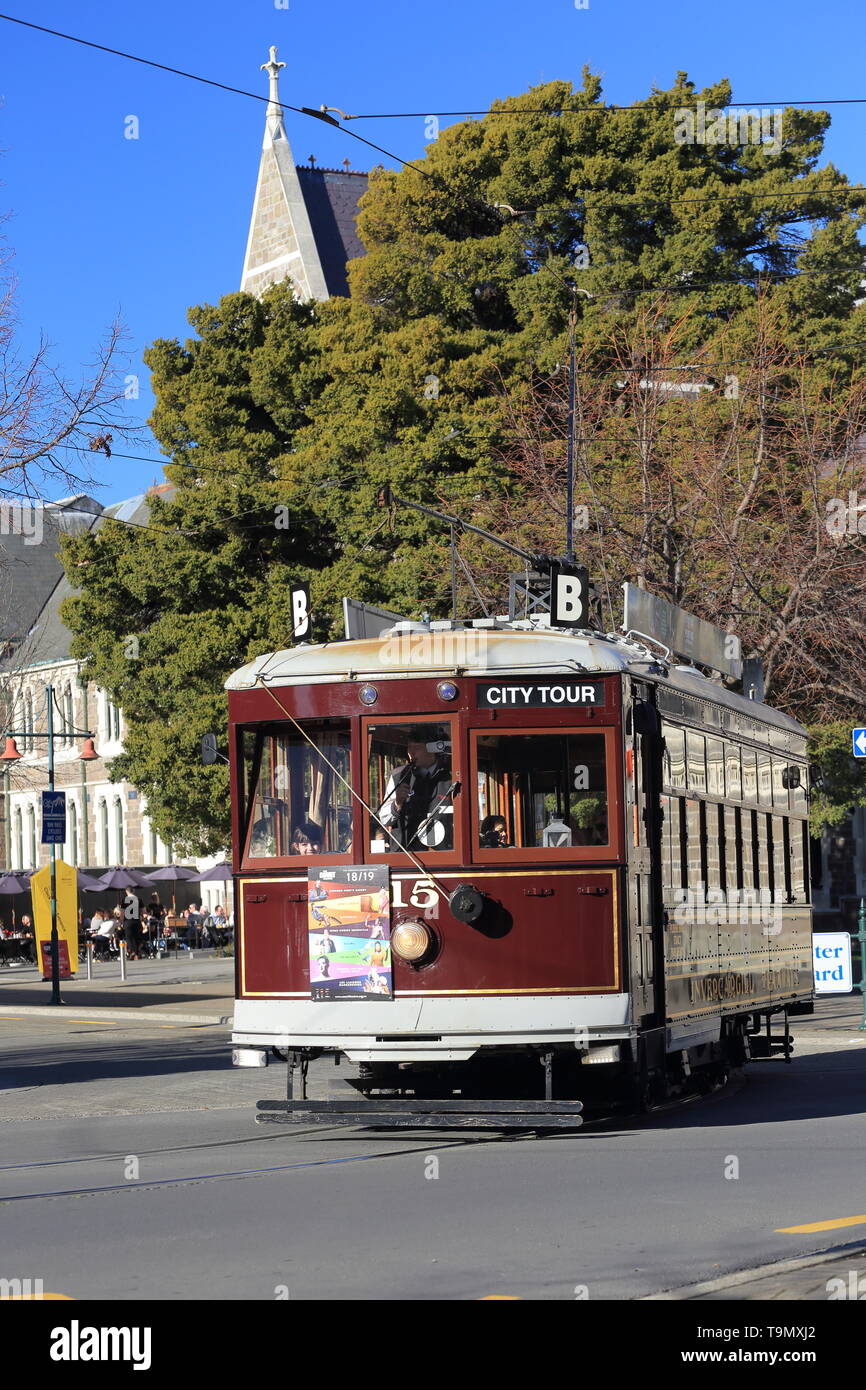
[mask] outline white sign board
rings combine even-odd
[[[815,993],[820,994],[847,993],[853,991],[853,983],[851,949],[851,934],[846,932],[824,932],[813,935],[813,957],[815,984]]]

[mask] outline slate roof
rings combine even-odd
[[[44,507],[42,544],[25,546],[23,536],[3,536],[0,558],[0,584],[9,592],[10,602],[0,605],[0,639],[12,646],[0,663],[0,673],[53,664],[70,659],[71,634],[60,619],[60,607],[64,599],[76,593],[66,577],[58,553],[61,532],[79,534],[117,521],[146,523],[149,514],[148,493],[104,507],[93,499],[83,495]],[[164,497],[174,490],[170,484],[163,484],[154,490]]]
[[[296,166],[300,184],[320,259],[329,295],[345,297],[349,292],[346,270],[346,261],[365,255],[365,249],[357,234],[356,225],[359,198],[367,191],[368,174],[360,172],[351,172]]]
[[[64,572],[58,554],[61,534],[81,534],[89,530],[102,510],[101,505],[85,493],[54,503],[2,504],[2,534],[0,538],[0,644],[20,644],[28,635]]]

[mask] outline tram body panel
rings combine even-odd
[[[438,943],[435,959],[418,969],[395,957],[394,962],[394,994],[503,993],[550,993],[619,992],[621,977],[619,875],[615,868],[544,870],[533,872],[456,872],[436,877],[451,889],[471,875],[489,901],[489,910],[479,925],[457,921],[433,893],[433,908],[392,907],[392,923],[422,917],[429,923]],[[239,923],[240,997],[265,993],[275,996],[310,992],[306,879],[241,879]],[[392,900],[410,901],[420,877],[401,877],[392,886]],[[339,909],[332,907],[333,924],[339,923]]]

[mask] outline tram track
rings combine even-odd
[[[670,1100],[643,1113],[594,1115],[575,1131],[546,1131],[543,1125],[518,1132],[479,1133],[452,1139],[433,1138],[376,1152],[316,1158],[303,1161],[235,1170],[231,1169],[147,1180],[126,1180],[120,1183],[100,1184],[22,1194],[0,1195],[0,1207],[24,1202],[106,1195],[112,1193],[167,1189],[254,1177],[262,1177],[320,1167],[334,1167],[363,1162],[374,1162],[443,1150],[532,1141],[575,1138],[601,1133],[608,1128],[645,1122],[702,1101],[719,1100],[738,1091],[744,1082],[736,1077],[710,1093],[692,1093]],[[294,1129],[278,1133],[184,1145],[172,1145],[139,1152],[135,1157],[142,1159],[268,1144],[289,1139],[356,1138],[355,1126],[333,1125]],[[0,1174],[16,1172],[51,1169],[83,1163],[122,1163],[129,1155],[113,1152],[0,1166]]]

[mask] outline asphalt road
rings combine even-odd
[[[791,1067],[776,1061],[749,1067],[745,1080],[705,1100],[632,1122],[589,1124],[576,1134],[514,1139],[257,1128],[253,1121],[254,1099],[281,1094],[283,1068],[237,1072],[229,1066],[226,1028],[26,1017],[0,1019],[0,1278],[42,1278],[46,1290],[81,1299],[476,1299],[500,1295],[525,1299],[640,1298],[747,1267],[834,1247],[866,1236],[866,1095],[862,1036],[813,1034]],[[779,1228],[830,1222],[826,1229],[784,1234]],[[315,1085],[327,1085],[334,1069],[320,1062]]]

